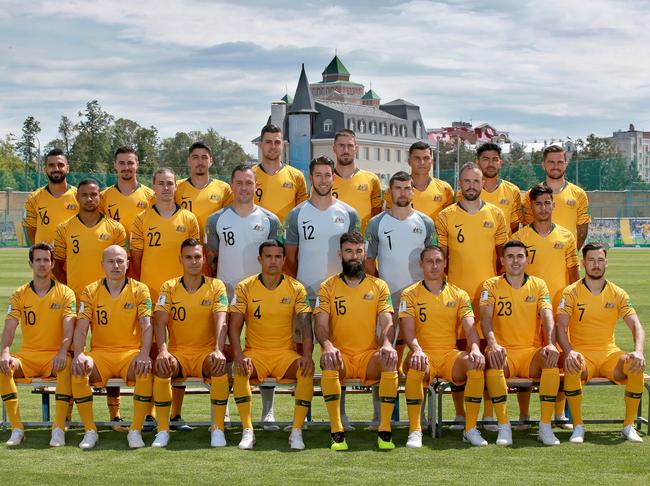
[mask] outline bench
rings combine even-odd
[[[429,394],[431,401],[437,402],[433,407],[429,406],[434,412],[435,420],[429,430],[434,438],[438,438],[442,436],[442,427],[445,425],[456,425],[462,423],[454,420],[443,420],[443,395],[451,392],[452,383],[442,380],[433,381],[429,388]],[[635,422],[639,431],[644,423],[647,427],[646,431],[650,436],[650,423],[648,419],[650,418],[650,375],[644,374],[644,386],[649,398],[648,403],[647,415],[643,417],[643,403],[642,398],[639,404],[638,416]],[[506,380],[509,392],[512,390],[516,391],[522,388],[539,387],[539,379],[521,378],[514,377]],[[623,419],[585,419],[584,424],[623,424]],[[582,386],[598,386],[617,385],[617,384],[605,378],[594,378]],[[538,420],[529,420],[525,421],[513,420],[510,422],[515,425],[522,424],[530,424],[534,425],[538,424]],[[478,425],[482,425],[484,421],[478,421]]]

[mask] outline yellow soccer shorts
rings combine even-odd
[[[266,378],[274,378],[280,383],[291,383],[296,380],[290,379],[285,379],[284,377],[287,371],[295,361],[301,358],[301,355],[293,350],[281,349],[244,349],[244,355],[251,359],[257,375],[257,381],[261,382]]]
[[[134,385],[133,381],[129,382],[127,378],[129,369],[132,362],[140,351],[137,349],[122,351],[116,351],[105,349],[91,350],[88,354],[93,360],[95,365],[100,375],[100,381],[91,384],[94,385],[105,386],[107,380],[113,378],[120,378],[130,385]]]
[[[457,349],[451,350],[424,350],[429,360],[429,379],[427,385],[428,385],[436,378],[441,378],[456,385],[462,385],[466,381],[456,382],[452,379],[452,373],[453,367],[462,352]]]
[[[371,380],[367,379],[367,370],[369,362],[374,354],[378,352],[378,350],[374,349],[355,353],[347,353],[341,350],[341,353],[343,360],[345,372],[345,379],[359,379],[364,386],[371,385],[377,382],[379,380]]]
[[[526,347],[528,348],[507,349],[506,361],[509,372],[509,377],[530,378],[530,366],[535,356],[540,350],[542,348],[536,347]]]
[[[177,378],[200,377],[205,378],[203,374],[203,364],[206,359],[212,352],[214,348],[206,348],[198,350],[170,350],[171,353],[177,361],[179,366],[179,373]]]
[[[614,379],[614,371],[621,357],[627,353],[616,347],[613,347],[602,350],[583,350],[574,348],[574,350],[582,354],[585,359],[587,370],[587,382],[595,377],[600,377],[608,379],[619,384],[625,384],[627,380],[618,381]]]
[[[23,372],[24,378],[20,378],[17,380],[22,381],[29,382],[31,378],[54,378],[52,370],[52,361],[59,351],[22,351],[11,356],[19,360],[21,368]]]

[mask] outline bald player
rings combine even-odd
[[[25,204],[23,224],[26,230],[29,243],[46,242],[53,245],[57,226],[61,223],[72,217],[77,213],[78,205],[76,198],[76,188],[68,184],[66,179],[69,172],[68,162],[62,150],[56,148],[47,153],[45,162],[44,171],[48,178],[47,185],[31,193],[26,200]]]

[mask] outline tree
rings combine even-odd
[[[66,116],[64,114],[61,118],[58,128],[58,131],[61,137],[62,143],[61,149],[63,150],[67,157],[69,157],[75,140],[76,135],[76,131],[74,123]]]
[[[40,155],[37,150],[40,149],[40,143],[37,136],[41,131],[40,124],[33,116],[28,116],[23,123],[22,135],[19,141],[16,145],[17,150],[22,159],[26,164],[26,170],[35,171],[36,167],[35,161],[37,160]],[[37,141],[39,146],[36,145]]]
[[[517,144],[511,144],[511,150],[506,158],[506,162],[501,171],[503,177],[515,184],[522,190],[526,190],[539,182],[539,179],[535,171],[532,163],[525,151],[525,145]]]
[[[99,174],[105,174],[109,162],[112,158],[111,149],[113,116],[104,111],[97,100],[92,100],[86,104],[86,110],[79,112],[80,120],[75,127],[78,131],[71,153],[71,158],[74,162],[75,171]]]
[[[15,154],[15,146],[12,141],[13,135],[9,134],[0,140],[0,188],[10,187],[14,189],[26,189],[24,178],[24,162]]]
[[[152,175],[158,165],[159,159],[159,144],[158,131],[155,126],[148,127],[150,128],[140,127],[135,131],[133,144],[140,163],[140,169],[143,174]]]
[[[111,153],[114,153],[117,148],[121,146],[128,146],[133,147],[135,144],[135,139],[136,133],[140,126],[137,122],[123,118],[118,118],[115,122],[112,128],[112,142]]]

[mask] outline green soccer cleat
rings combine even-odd
[[[334,451],[348,451],[348,446],[346,441],[344,432],[336,432],[331,434],[331,442],[330,449]]]
[[[395,444],[392,441],[392,433],[383,431],[378,433],[377,443],[380,450],[391,450],[395,448]]]

